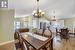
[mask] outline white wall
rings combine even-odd
[[[0,43],[7,42],[5,41],[10,41],[14,39],[14,35],[13,37],[14,33],[14,10],[9,9],[11,10],[7,9],[0,9]]]
[[[74,24],[75,18],[66,18],[68,19],[64,19],[64,23],[65,27],[68,27],[70,31],[70,32],[74,32]]]
[[[51,24],[50,29],[53,31],[51,32],[56,32],[56,28],[58,28],[59,29],[64,27],[64,20],[59,20],[55,21],[51,21]]]

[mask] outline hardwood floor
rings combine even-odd
[[[15,50],[15,46],[14,43],[15,42],[4,45],[0,46],[0,50]]]
[[[67,41],[64,39],[61,40],[59,36],[58,36],[54,38],[54,48],[57,50],[75,50],[75,38],[71,38]]]
[[[62,39],[61,41],[60,36],[55,36],[54,39],[53,43],[55,44],[53,44],[54,50],[75,50],[75,38],[71,38],[67,41],[64,39]],[[14,42],[6,45],[0,46],[0,50],[16,50],[15,47]]]

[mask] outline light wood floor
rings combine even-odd
[[[71,38],[67,41],[64,39],[61,40],[59,36],[58,36],[54,38],[54,48],[57,50],[75,50],[75,37],[73,38]]]
[[[4,45],[0,46],[0,50],[15,50],[15,46],[14,43],[15,42]]]
[[[75,36],[74,38],[70,38],[67,42],[65,39],[62,39],[61,41],[60,36],[55,36],[53,42],[55,43],[53,44],[54,50],[75,50]],[[0,50],[16,50],[15,47],[14,42],[6,45],[0,46]]]

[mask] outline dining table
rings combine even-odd
[[[39,49],[48,50],[45,48],[48,43],[50,43],[50,42],[53,37],[49,38],[51,37],[45,37],[31,32],[23,32],[25,33],[21,33],[21,35],[24,42],[25,40],[28,44],[34,48],[34,50],[41,50]],[[52,49],[50,50],[53,50],[53,41],[50,45],[52,46],[48,48]]]

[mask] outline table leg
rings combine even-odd
[[[49,46],[49,50],[53,50],[53,40],[52,38],[51,43]]]

